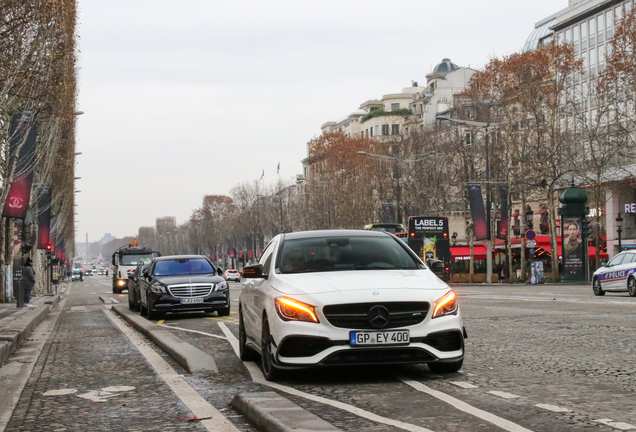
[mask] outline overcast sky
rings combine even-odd
[[[156,217],[175,216],[179,224],[185,222],[207,194],[227,194],[236,183],[258,180],[264,169],[266,182],[274,182],[279,161],[281,178],[290,180],[301,172],[307,141],[318,134],[323,123],[340,118],[357,109],[361,102],[399,91],[414,80],[423,85],[432,68],[446,56],[459,65],[479,69],[492,57],[520,51],[536,22],[567,6],[567,0],[406,0],[391,2],[384,0],[257,0],[253,1],[179,0],[79,0],[79,96],[77,109],[86,113],[78,118],[77,145],[77,190],[77,241],[97,241],[107,232],[119,237],[137,234],[139,226],[154,226]]]

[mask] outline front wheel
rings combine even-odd
[[[150,320],[157,320],[161,317],[161,313],[154,310],[154,307],[152,302],[151,301],[150,297],[148,297],[147,300],[147,318]]]
[[[434,373],[454,373],[458,372],[461,368],[463,364],[463,359],[451,362],[446,362],[432,363],[428,364],[429,370]]]
[[[262,322],[261,355],[261,363],[263,375],[267,381],[275,381],[280,378],[282,372],[273,365],[273,354],[271,348],[271,336],[268,319],[265,315]]]
[[[600,280],[598,278],[594,278],[593,283],[593,291],[596,296],[603,296],[605,295],[605,291],[602,289]]]

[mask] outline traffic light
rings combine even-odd
[[[51,257],[52,251],[51,253],[51,248],[52,248],[50,244],[48,245],[47,246],[46,251],[46,255],[47,257]]]
[[[587,238],[591,237],[593,233],[593,220],[590,218],[584,218],[583,221],[582,232],[583,230],[583,235]]]

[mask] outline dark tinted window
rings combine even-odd
[[[137,265],[141,261],[150,261],[152,258],[152,254],[148,253],[149,254],[125,254],[121,255],[120,261],[120,265],[130,266]]]
[[[215,273],[213,266],[205,259],[201,258],[192,258],[190,259],[178,259],[157,261],[154,270],[154,276],[175,275],[200,274]]]
[[[417,269],[421,266],[398,242],[391,237],[387,236],[378,237],[374,236],[345,236],[341,237],[327,237],[285,240],[281,253],[280,268],[282,273],[295,273],[325,271],[387,269]]]

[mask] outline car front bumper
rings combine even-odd
[[[229,307],[228,290],[223,291],[213,291],[208,296],[202,297],[196,297],[192,299],[202,299],[201,303],[182,303],[182,300],[187,302],[188,298],[178,298],[166,293],[159,294],[154,292],[150,293],[153,308],[157,311],[164,312],[175,312],[196,311],[207,310],[214,311],[223,309]]]

